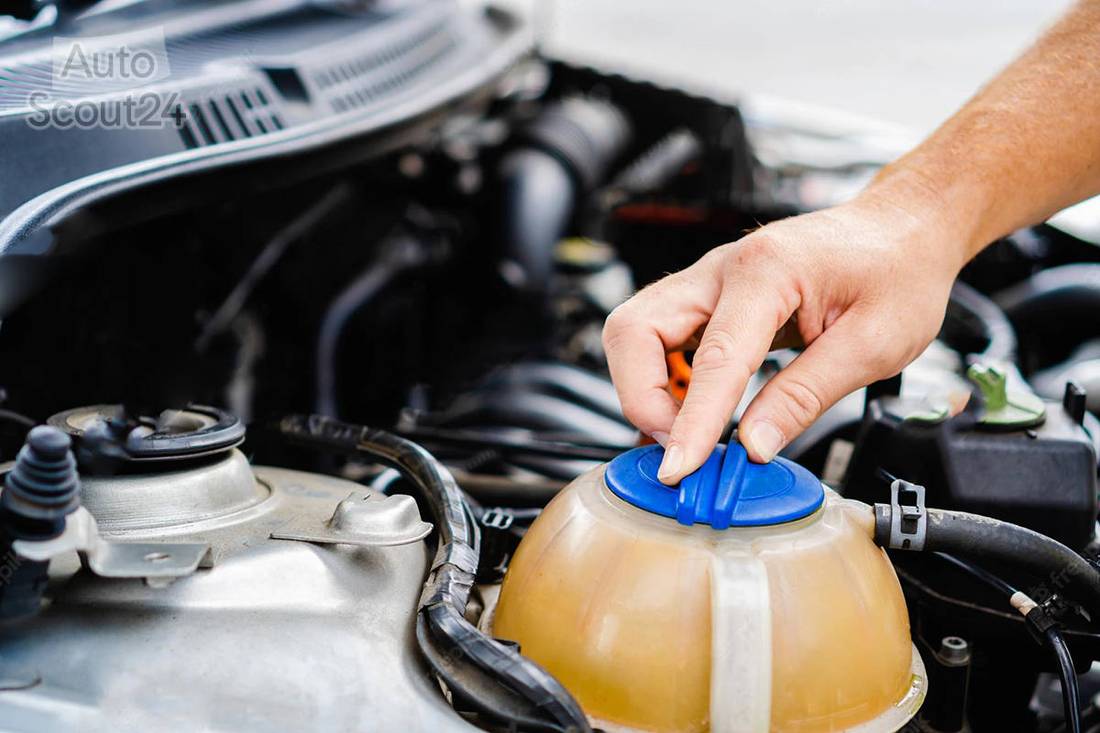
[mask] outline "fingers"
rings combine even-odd
[[[787,321],[776,333],[774,337],[769,350],[803,348],[805,345],[804,339],[799,331],[797,313],[794,313]]]
[[[667,390],[668,380],[666,352],[691,340],[695,333],[709,318],[720,291],[720,280],[714,270],[713,258],[703,258],[693,266],[649,286],[614,311],[605,324],[603,340],[610,370],[625,416],[644,433],[653,437],[662,444],[666,443],[679,405]]]
[[[739,438],[753,462],[768,462],[784,447],[840,399],[877,378],[888,376],[901,368],[890,357],[868,352],[868,345],[873,345],[872,329],[864,328],[864,319],[850,316],[839,320],[823,333],[797,358],[768,382],[744,413],[738,429]]]
[[[745,274],[727,283],[693,359],[691,383],[682,407],[673,424],[658,478],[667,485],[673,485],[700,466],[707,459],[736,407],[750,378],[763,361],[777,331],[799,305],[783,298],[776,283]]]
[[[665,443],[679,406],[667,389],[668,378],[664,344],[657,331],[633,317],[617,316],[615,312],[606,322],[604,332],[604,344],[610,372],[625,416],[643,433],[651,436],[660,443]]]

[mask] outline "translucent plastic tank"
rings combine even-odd
[[[657,445],[633,450],[577,479],[551,502],[529,531],[511,562],[491,624],[495,636],[520,642],[522,652],[547,668],[574,694],[594,723],[609,730],[813,733],[896,731],[916,712],[927,690],[923,666],[910,638],[905,603],[893,568],[882,550],[872,543],[872,513],[866,505],[837,496],[800,466],[780,459],[766,465],[751,464],[740,445],[717,449],[705,466],[672,489],[655,480],[662,453]]]

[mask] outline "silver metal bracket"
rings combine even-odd
[[[890,502],[891,510],[890,539],[889,544],[890,548],[918,551],[923,549],[927,528],[928,517],[925,502],[925,487],[895,478],[890,487],[891,495]]]
[[[330,544],[347,544],[365,546],[390,546],[408,544],[421,540],[432,531],[433,525],[423,521],[414,498],[406,495],[385,495],[366,490],[351,493],[339,503],[328,521],[299,516],[271,532],[271,538]]]
[[[79,507],[66,517],[65,529],[61,535],[53,539],[44,541],[16,540],[11,547],[19,556],[32,561],[46,561],[75,551],[85,558],[87,565],[96,575],[109,578],[144,578],[150,580],[168,580],[193,574],[209,550],[209,545],[201,543],[128,543],[107,541],[100,536],[95,519],[84,507]]]

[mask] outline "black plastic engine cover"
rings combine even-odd
[[[926,486],[927,505],[986,515],[1029,527],[1079,550],[1094,537],[1097,511],[1097,454],[1090,434],[1060,403],[1048,402],[1045,422],[1036,428],[1002,432],[979,427],[967,413],[934,425],[903,419],[891,411],[892,398],[886,397],[869,401],[843,487],[843,495],[869,502],[889,501],[889,488],[877,474],[880,468],[903,479]]]

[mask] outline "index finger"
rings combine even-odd
[[[745,273],[744,277],[727,283],[700,342],[693,361],[691,382],[683,405],[674,421],[658,477],[664,484],[673,485],[703,464],[713,449],[743,394],[749,380],[765,359],[776,333],[798,307],[797,303],[787,302],[774,283]]]
[[[720,279],[713,273],[713,259],[705,257],[694,265],[647,287],[614,311],[606,321],[603,338],[608,364],[625,416],[645,434],[653,436],[661,443],[665,443],[680,406],[669,392],[666,353],[690,340],[709,318],[720,291]]]

